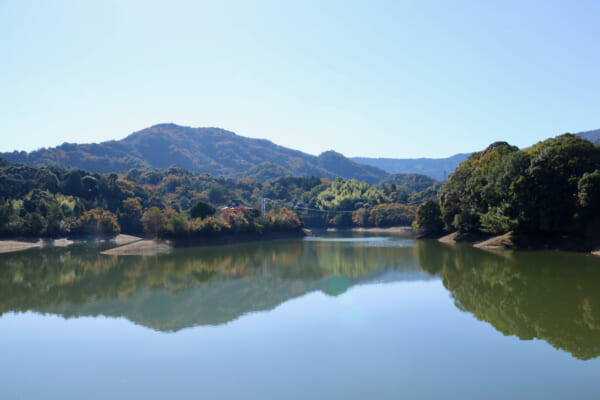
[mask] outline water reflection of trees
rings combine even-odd
[[[433,274],[439,274],[445,287],[451,292],[458,308],[471,313],[479,319],[488,322],[505,335],[515,335],[524,340],[536,338],[544,340],[556,348],[565,350],[580,359],[590,359],[600,356],[600,261],[588,256],[549,252],[533,252],[491,253],[464,246],[453,247],[433,242],[418,243],[417,252],[421,269]]]
[[[66,249],[52,249],[0,255],[0,315],[6,312],[31,310],[61,314],[70,317],[94,315],[124,316],[135,322],[161,330],[175,330],[199,324],[218,324],[232,320],[247,312],[270,309],[292,298],[317,290],[330,294],[337,294],[356,284],[371,280],[385,273],[416,270],[412,249],[396,247],[381,248],[365,246],[357,247],[342,243],[313,243],[295,240],[212,248],[179,249],[171,254],[155,257],[121,257],[100,255],[97,249],[82,247]]]

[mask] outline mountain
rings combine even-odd
[[[369,183],[377,183],[389,175],[382,169],[372,166],[358,163],[334,151],[327,151],[318,156],[318,164],[320,168],[331,173],[335,176],[350,177]]]
[[[470,153],[460,153],[447,158],[426,158],[406,159],[384,158],[351,157],[351,159],[358,163],[370,165],[381,169],[391,174],[407,174],[412,173],[425,175],[440,180],[445,180],[449,174],[453,172],[459,164],[467,159]]]
[[[355,157],[349,158],[334,151],[328,151],[316,156],[275,144],[269,140],[248,138],[220,128],[193,128],[170,124],[159,124],[134,133],[121,140],[113,140],[100,143],[83,144],[67,143],[51,148],[44,148],[30,152],[19,151],[0,153],[0,158],[16,163],[35,165],[48,165],[57,164],[99,173],[125,172],[133,168],[165,168],[176,165],[197,173],[237,178],[246,177],[263,180],[269,180],[288,175],[334,178],[340,176],[346,179],[353,178],[373,184],[389,179],[388,174],[419,174],[444,181],[471,153],[460,153],[447,158],[426,158],[406,159]],[[583,138],[600,146],[600,129],[576,133]]]
[[[596,145],[600,145],[600,129],[596,130],[595,130],[580,132],[575,134],[585,139],[590,141]]]
[[[231,177],[240,177],[250,175],[272,178],[285,175],[352,178],[371,183],[379,182],[387,176],[386,172],[376,167],[360,164],[337,153],[329,151],[317,156],[312,155],[277,145],[268,140],[243,137],[232,132],[217,128],[195,128],[179,126],[174,124],[159,124],[132,134],[124,139],[90,144],[80,144],[66,143],[54,148],[45,148],[28,153],[24,152],[0,153],[0,157],[12,162],[36,165],[58,164],[100,173],[125,172],[133,168],[164,168],[175,165],[188,169],[194,172]]]

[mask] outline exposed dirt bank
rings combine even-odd
[[[22,251],[34,248],[59,247],[67,247],[75,244],[79,244],[97,242],[106,242],[121,245],[141,240],[141,238],[134,236],[122,234],[106,236],[90,236],[63,238],[54,239],[50,238],[21,238],[0,240],[0,253],[6,253]]]
[[[141,240],[101,252],[101,254],[108,255],[143,255],[150,256],[168,253],[173,247],[172,243],[169,241],[153,239],[151,240]]]
[[[111,255],[139,255],[144,256],[164,254],[170,252],[173,248],[188,247],[194,247],[215,246],[240,243],[293,238],[303,237],[309,234],[304,230],[300,229],[295,231],[258,233],[240,233],[214,237],[198,238],[186,238],[165,240],[161,239],[143,240],[132,243],[104,251],[100,254]]]
[[[597,235],[590,235],[574,237],[564,236],[542,236],[519,234],[513,232],[509,232],[501,235],[493,236],[482,234],[474,234],[466,235],[455,232],[437,239],[440,242],[449,244],[462,243],[472,244],[475,247],[487,250],[554,250],[589,253],[595,255],[600,256],[600,237]]]
[[[491,238],[474,244],[474,247],[491,250],[506,249],[515,249],[516,247],[514,240],[514,236],[513,232],[509,232],[502,235],[495,236]]]
[[[5,253],[16,252],[25,250],[33,248],[37,248],[42,247],[43,243],[41,240],[35,241],[13,240],[0,240],[0,253]]]
[[[474,234],[462,234],[458,232],[454,232],[447,235],[441,237],[436,240],[440,241],[440,242],[448,244],[465,243],[473,244],[486,241],[492,237],[491,235],[487,235],[478,233]]]

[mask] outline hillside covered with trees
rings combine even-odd
[[[361,180],[370,183],[377,183],[388,175],[385,171],[375,167],[358,163],[336,152],[328,151],[316,156],[277,145],[267,140],[243,137],[232,132],[217,128],[193,128],[180,126],[173,124],[159,124],[132,134],[121,140],[114,140],[100,143],[84,144],[65,143],[57,147],[40,149],[29,153],[16,151],[8,153],[0,153],[0,157],[12,162],[38,166],[57,165],[100,173],[123,173],[133,168],[143,169],[150,168],[167,168],[171,166],[178,166],[197,173],[239,178],[247,176],[257,178],[265,177],[272,178],[286,176],[316,176],[334,179],[338,177]]]
[[[378,187],[354,180],[288,176],[266,181],[246,178],[235,179],[196,174],[179,167],[160,169],[134,169],[122,174],[102,174],[55,166],[35,167],[0,160],[0,237],[29,236],[59,236],[122,233],[155,235],[173,237],[215,236],[223,234],[291,230],[298,229],[305,223],[314,226],[377,226],[410,225],[416,214],[416,204],[431,195],[432,187],[423,186],[423,179],[418,177],[404,177],[405,183]],[[259,209],[263,198],[266,198],[266,213],[262,215]]]
[[[589,239],[597,238],[600,226],[600,148],[576,135],[566,134],[539,143],[523,151],[505,142],[496,142],[484,150],[473,154],[457,168],[440,191],[439,212],[429,204],[427,217],[421,223],[430,227],[442,227],[449,232],[498,234],[512,231],[522,238],[554,239],[567,237]]]
[[[268,180],[286,176],[315,176],[332,179],[339,177],[358,180],[373,184],[392,179],[394,174],[417,174],[443,181],[464,161],[469,157],[470,153],[461,153],[445,158],[418,158],[402,159],[398,158],[348,157],[331,150],[316,156],[275,144],[269,140],[244,137],[220,128],[196,128],[180,126],[175,124],[159,124],[131,134],[124,139],[88,144],[65,143],[54,148],[44,148],[30,152],[20,151],[0,153],[0,157],[11,162],[39,166],[60,165],[100,173],[124,173],[132,169],[164,168],[178,166],[197,173],[234,178],[246,177],[251,179]],[[597,145],[600,144],[600,129],[575,134]]]

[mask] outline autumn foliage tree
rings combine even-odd
[[[152,207],[143,214],[142,219],[142,223],[144,228],[144,232],[156,236],[164,230],[167,224],[167,220],[164,212],[157,207]]]

